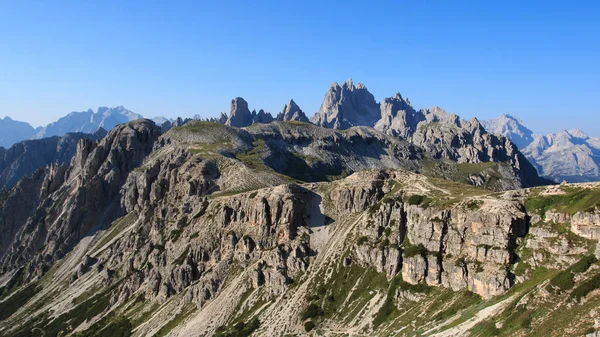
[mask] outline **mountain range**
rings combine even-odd
[[[475,118],[467,121],[438,107],[417,110],[398,93],[377,103],[364,85],[348,82],[331,85],[311,122],[292,99],[276,117],[262,110],[251,110],[243,97],[231,100],[229,114],[208,120],[189,119],[163,120],[135,119],[95,133],[73,133],[17,143],[7,150],[0,149],[0,282],[0,336],[360,336],[596,336],[600,302],[600,183],[555,185],[543,178],[507,136],[490,132]],[[508,136],[527,139],[527,132],[515,129]],[[500,134],[512,128],[499,126]]]
[[[354,126],[369,126],[390,135],[401,137],[418,143],[423,136],[418,126],[442,122],[451,134],[468,123],[455,115],[450,114],[438,107],[417,110],[398,93],[378,103],[365,85],[360,83],[356,85],[350,79],[340,85],[334,81],[326,93],[320,108],[310,120],[292,98],[275,117],[262,109],[250,111],[247,101],[239,97],[232,100],[229,115],[221,114],[219,118],[209,118],[208,121],[239,127],[246,127],[256,123],[269,123],[276,120],[310,122],[323,127],[337,129],[344,129]],[[556,182],[568,181],[575,182],[596,181],[600,180],[600,137],[587,137],[581,130],[563,130],[555,134],[543,135],[535,135],[519,118],[504,114],[496,119],[479,122],[484,128],[494,134],[505,136],[515,144],[533,165],[540,175]],[[22,140],[64,135],[68,133],[81,133],[92,134],[101,128],[108,130],[121,123],[143,118],[140,114],[135,113],[121,106],[113,108],[101,107],[94,111],[73,112],[46,126],[34,129],[27,123],[14,121],[7,117],[0,121],[0,146],[7,148]],[[152,120],[163,128],[163,132],[174,126],[182,126],[186,121],[202,119],[197,115],[190,119],[171,119],[163,117],[156,117]],[[460,154],[447,152],[441,156],[456,156]]]
[[[519,147],[521,151],[536,168],[539,174],[555,181],[582,182],[596,181],[600,180],[600,137],[589,137],[580,130],[575,129],[569,130],[562,130],[556,133],[545,135],[537,135],[527,128],[520,119],[505,114],[494,120],[483,121],[482,124],[488,131],[508,137]]]

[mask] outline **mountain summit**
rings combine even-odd
[[[127,109],[122,106],[118,106],[114,108],[100,107],[95,112],[91,109],[81,112],[73,112],[44,127],[35,134],[31,139],[38,139],[53,136],[61,136],[70,132],[78,132],[91,134],[95,132],[100,128],[104,128],[106,130],[110,130],[119,124],[143,118],[142,116]]]
[[[506,136],[510,139],[519,147],[521,151],[536,168],[539,174],[555,181],[583,182],[596,181],[600,180],[600,137],[589,137],[580,130],[576,129],[570,130],[565,130],[546,135],[536,135],[524,125],[519,118],[504,114],[495,119],[482,122],[485,128],[490,132]]]
[[[520,119],[507,114],[503,114],[495,119],[484,121],[482,123],[486,130],[492,133],[504,135],[510,139],[521,149],[523,149],[533,142],[533,133],[530,129],[526,127]]]
[[[373,126],[380,117],[379,105],[375,100],[373,95],[369,92],[364,84],[360,83],[354,85],[352,79],[348,79],[341,87],[338,83],[334,82],[326,93],[322,104],[319,110],[312,118],[313,123],[320,126],[337,129],[346,129],[353,126]]]
[[[27,139],[34,135],[36,131],[31,125],[25,122],[16,121],[8,117],[4,117],[6,118],[0,119],[0,147],[8,148],[17,142]]]

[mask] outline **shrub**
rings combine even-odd
[[[421,195],[411,195],[408,199],[407,201],[409,205],[421,205],[425,199],[425,197]]]
[[[307,320],[307,319],[320,317],[324,315],[324,312],[320,306],[314,303],[311,303],[301,314],[301,319],[303,320]]]
[[[410,246],[405,248],[403,253],[405,257],[413,257],[418,255],[425,256],[426,256],[428,252],[426,248],[421,244],[417,244],[419,245]]]
[[[550,284],[564,291],[573,288],[574,284],[573,275],[570,271],[566,270],[568,271],[563,271],[558,274],[551,279]]]
[[[366,236],[362,236],[357,239],[357,245],[359,245],[359,246],[367,244],[369,241],[368,237]]]
[[[474,326],[473,327],[470,331],[472,335],[481,336],[496,336],[500,334],[500,330],[496,327],[495,323],[491,321],[486,320],[478,323]]]
[[[577,263],[575,263],[571,268],[571,270],[575,273],[582,273],[588,270],[591,265],[596,262],[597,262],[597,260],[594,255],[590,255],[582,257]]]
[[[309,332],[315,328],[315,324],[311,321],[308,321],[304,323],[304,328],[306,332]]]
[[[384,239],[379,243],[378,248],[381,250],[385,249],[386,246],[387,248],[390,244],[389,240],[386,238]]]
[[[593,291],[600,288],[600,274],[598,274],[586,281],[574,289],[570,296],[573,299],[579,301]]]

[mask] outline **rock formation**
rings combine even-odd
[[[293,99],[290,99],[289,103],[285,105],[282,111],[278,114],[276,119],[279,121],[298,121],[308,123],[310,122],[306,115],[304,113],[294,101]]]
[[[350,78],[341,86],[334,82],[326,93],[322,104],[319,110],[312,118],[312,122],[317,125],[329,128],[340,129],[346,129],[352,126],[373,126],[380,118],[379,104],[375,101],[374,97],[361,82],[355,86]]]
[[[13,187],[20,179],[31,175],[37,170],[51,164],[63,165],[68,164],[75,153],[77,146],[79,140],[84,138],[96,141],[104,137],[106,133],[105,129],[100,129],[93,134],[73,133],[68,133],[61,137],[56,136],[37,140],[28,140],[17,143],[8,149],[0,148],[0,189],[4,188],[9,189]]]
[[[244,127],[249,126],[256,123],[269,123],[274,120],[271,114],[265,112],[261,109],[258,113],[255,110],[251,112],[248,108],[248,103],[244,99],[240,97],[236,97],[231,101],[230,110],[229,116],[225,124],[229,126],[240,127]]]
[[[376,129],[389,134],[407,139],[414,133],[419,122],[424,121],[423,113],[415,111],[409,101],[403,99],[399,92],[392,97],[385,98],[380,104],[381,114],[381,119],[377,121],[374,127]]]
[[[0,294],[5,294],[0,329],[4,335],[29,335],[41,329],[51,336],[77,331],[84,334],[114,329],[134,335],[215,336],[242,330],[257,336],[305,335],[312,325],[325,334],[361,331],[369,335],[387,335],[403,327],[422,336],[454,327],[464,336],[473,324],[461,331],[463,315],[485,309],[493,313],[485,317],[507,323],[502,305],[521,306],[519,300],[534,288],[516,288],[516,297],[499,298],[516,284],[530,279],[548,292],[543,300],[556,301],[550,276],[533,270],[542,257],[558,268],[567,268],[596,248],[600,227],[595,195],[600,189],[596,184],[582,187],[554,186],[492,194],[492,190],[410,172],[428,170],[424,162],[454,171],[474,158],[468,151],[446,152],[446,146],[424,150],[406,140],[366,127],[352,127],[342,132],[305,123],[274,122],[241,129],[204,121],[190,121],[159,136],[160,128],[147,119],[118,126],[97,143],[82,138],[70,165],[50,165],[19,181],[13,189],[1,193],[0,204]],[[452,129],[449,143],[495,155],[507,145],[489,151],[483,144],[496,144],[499,138],[486,133],[476,120],[464,122],[434,111],[430,116],[435,121],[448,117],[451,122],[433,122],[417,128],[412,137],[437,137],[436,124]],[[577,287],[598,273],[597,266],[573,268]],[[519,162],[506,158],[506,170],[494,174],[518,180]],[[591,319],[588,311],[570,322],[571,326],[587,325]],[[546,318],[542,317],[517,329],[537,329]],[[561,203],[560,198],[574,201],[572,193],[581,197],[579,204]],[[568,305],[576,312],[588,308],[574,302]],[[528,312],[545,307],[525,307],[514,312]],[[11,299],[18,298],[24,303],[15,307]],[[300,176],[308,171],[315,179]],[[319,179],[317,173],[330,173]],[[586,301],[597,301],[594,294]]]

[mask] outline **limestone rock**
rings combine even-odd
[[[309,120],[304,113],[294,101],[293,99],[290,99],[289,103],[285,105],[282,111],[278,114],[276,119],[279,121],[298,121],[302,122],[309,123]]]
[[[346,129],[352,126],[373,126],[380,117],[379,104],[376,103],[374,97],[362,83],[354,85],[351,79],[349,79],[341,86],[334,82],[326,93],[322,104],[319,110],[313,117],[312,122],[317,125],[329,128],[340,129]]]

